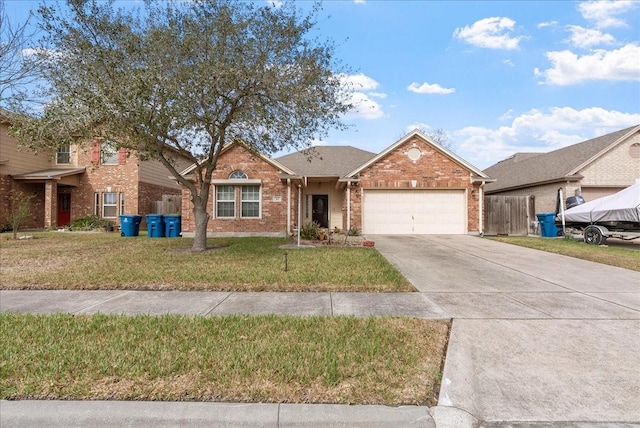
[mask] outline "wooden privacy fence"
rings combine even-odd
[[[532,223],[536,218],[533,213],[535,209],[531,196],[496,196],[490,195],[485,197],[485,217],[484,234],[489,235],[529,235]]]
[[[156,214],[181,214],[181,196],[175,195],[163,195],[161,201],[155,201],[151,202],[150,212]]]

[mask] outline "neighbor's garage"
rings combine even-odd
[[[363,219],[363,234],[466,234],[467,210],[464,190],[374,190],[366,189],[362,191],[364,196]]]

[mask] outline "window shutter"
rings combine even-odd
[[[121,147],[118,152],[118,163],[119,165],[123,165],[126,164],[126,149],[123,147]]]
[[[91,163],[94,165],[98,165],[100,162],[101,147],[99,143],[95,142],[93,146],[91,158]]]

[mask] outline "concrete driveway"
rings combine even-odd
[[[454,320],[451,333],[439,401],[439,409],[455,408],[464,410],[487,426],[527,426],[532,423],[558,423],[562,426],[628,426],[640,424],[640,273],[469,236],[368,236],[383,255],[403,272],[420,292]]]

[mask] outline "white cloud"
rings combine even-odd
[[[456,152],[466,159],[475,159],[476,166],[485,168],[518,152],[548,152],[631,126],[640,123],[640,113],[627,113],[595,107],[578,110],[568,107],[555,107],[548,109],[534,109],[511,119],[511,124],[496,129],[469,126],[454,132],[453,138],[456,143]],[[511,117],[511,110],[503,118]]]
[[[340,76],[343,82],[352,90],[361,90],[366,91],[375,89],[379,86],[378,82],[362,73],[354,75],[342,75]]]
[[[513,31],[516,22],[506,17],[492,17],[480,20],[469,26],[458,28],[454,31],[453,36],[470,44],[481,48],[513,50],[518,48],[518,44],[522,37],[513,37],[509,34]]]
[[[598,45],[615,43],[616,39],[611,34],[603,33],[599,30],[586,28],[575,25],[570,25],[565,28],[571,35],[569,40],[574,46],[582,48],[590,48]]]
[[[597,1],[590,1],[579,3],[577,7],[579,11],[585,19],[593,22],[598,28],[619,27],[627,26],[626,22],[616,16],[624,14],[632,10],[638,6],[638,2],[625,0],[599,0]],[[636,17],[631,19],[637,19],[637,15],[633,15]]]
[[[591,54],[580,56],[568,50],[547,52],[547,56],[553,67],[542,72],[536,68],[534,74],[545,79],[542,83],[554,85],[569,85],[589,80],[615,80],[640,81],[640,46],[635,44],[628,44],[619,49],[613,50],[595,50]]]
[[[420,94],[450,94],[455,92],[455,88],[445,88],[438,84],[430,84],[426,82],[421,85],[413,81],[407,88],[409,91]]]
[[[381,118],[385,115],[381,105],[371,98],[385,98],[386,94],[380,92],[374,91],[379,86],[378,82],[362,73],[354,75],[341,75],[340,77],[347,90],[346,96],[348,102],[353,105],[353,109],[345,116],[349,119],[354,119],[358,118],[371,120]]]
[[[354,3],[359,4],[366,4],[366,0],[354,0]]]
[[[558,22],[556,21],[548,21],[546,22],[542,22],[537,24],[537,28],[541,29],[542,28],[549,27],[553,27],[557,26]]]
[[[423,122],[414,122],[406,127],[405,130],[405,134],[407,134],[417,129],[423,131],[427,132],[432,130],[431,126]]]
[[[511,67],[515,67],[515,65],[511,59],[507,59],[503,60],[503,62],[504,64],[509,66]]]
[[[368,95],[375,98],[380,98],[382,99],[387,98],[388,95],[386,93],[376,92],[369,92]]]

